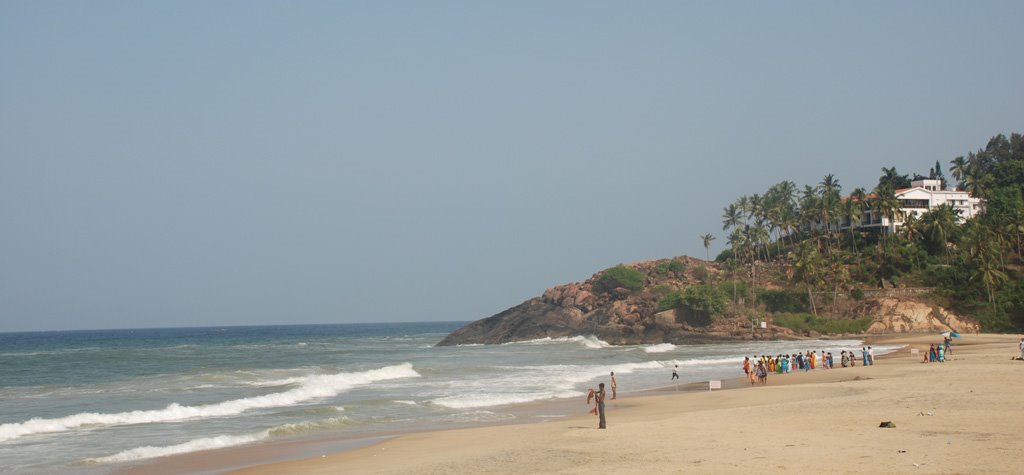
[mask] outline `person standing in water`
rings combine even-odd
[[[617,398],[617,382],[615,377],[615,373],[613,371],[610,373],[611,381],[611,387],[612,395],[611,399],[614,400]]]
[[[672,371],[672,378],[670,379],[674,380],[679,379],[678,370],[678,365],[675,365],[675,366]],[[1021,340],[1024,341],[1024,339]]]

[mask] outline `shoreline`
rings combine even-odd
[[[533,432],[535,426],[569,426],[579,430],[596,424],[596,418],[586,413],[587,407],[572,399],[517,405],[516,418],[505,422],[489,422],[452,428],[413,430],[399,433],[360,434],[354,437],[315,438],[221,449],[144,461],[119,469],[114,473],[225,473],[262,473],[306,471],[305,465],[319,462],[344,460],[346,465],[361,460],[364,465],[368,459],[374,463],[364,466],[364,470],[388,472],[391,456],[378,460],[376,450],[384,451],[410,444],[416,445],[443,434],[447,437],[474,431],[486,433],[499,432],[511,427],[517,432]],[[626,412],[651,410],[651,406],[665,405],[664,398],[705,399],[709,394],[748,393],[734,389],[749,388],[745,376],[722,380],[723,390],[707,391],[705,381],[682,384],[687,389],[679,392],[674,385],[636,392],[624,392],[617,401],[609,401],[609,417],[612,424]],[[835,368],[844,371],[820,370],[769,376],[769,384],[763,388],[832,383],[872,379],[867,375],[854,373],[869,372],[891,365],[887,363],[867,368]],[[934,334],[858,335],[865,345],[932,343],[937,342]],[[904,359],[910,355],[909,346],[877,358],[880,362]],[[711,404],[706,410],[727,408],[733,406]],[[987,338],[1013,338],[1006,335],[992,335]],[[957,346],[971,339],[973,335],[961,339]],[[733,396],[716,399],[733,400]]]

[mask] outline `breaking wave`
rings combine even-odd
[[[530,340],[519,342],[513,342],[507,344],[530,344],[534,345],[538,344],[561,343],[577,343],[588,348],[598,349],[611,347],[612,345],[592,335],[586,336],[559,337],[555,338],[547,337],[539,339]]]
[[[303,377],[296,387],[286,391],[198,406],[183,406],[177,403],[173,403],[161,409],[132,411],[116,413],[81,413],[59,418],[35,418],[19,423],[0,424],[0,442],[6,441],[33,434],[63,432],[86,426],[110,426],[151,423],[162,423],[216,417],[233,416],[253,409],[289,406],[320,398],[332,397],[356,387],[380,381],[421,376],[408,363],[361,372],[328,374]]]
[[[180,444],[162,447],[148,446],[139,447],[117,453],[109,456],[86,459],[84,463],[111,463],[135,461],[206,450],[218,449],[248,444],[268,438],[270,434],[270,429],[252,434],[237,436],[226,435],[196,439]]]

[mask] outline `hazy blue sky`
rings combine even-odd
[[[579,281],[617,263],[682,255],[705,256],[699,234],[714,233],[713,254],[725,247],[721,210],[741,194],[759,193],[780,180],[812,185],[833,172],[845,189],[873,186],[885,165],[913,174],[983,146],[993,134],[1024,131],[1024,2],[553,2],[11,1],[0,2],[0,331],[101,328],[480,319],[513,306],[556,284]]]

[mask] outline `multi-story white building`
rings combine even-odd
[[[900,211],[892,222],[876,209],[865,209],[862,213],[860,221],[853,224],[854,227],[871,228],[880,228],[887,232],[892,233],[911,216],[919,217],[933,208],[948,204],[955,210],[959,211],[958,218],[961,223],[979,214],[983,208],[983,201],[979,198],[971,196],[967,191],[955,190],[942,190],[941,180],[923,179],[912,181],[911,188],[896,190],[895,195],[901,204]],[[850,221],[844,218],[840,222],[840,229],[848,229],[851,225]]]

